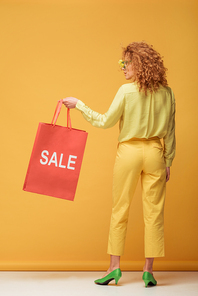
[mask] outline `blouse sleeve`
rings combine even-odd
[[[82,101],[78,100],[77,104],[76,105],[76,109],[80,111],[85,119],[93,125],[93,126],[105,129],[111,127],[115,125],[122,115],[124,108],[124,95],[122,87],[120,87],[113,101],[108,110],[105,114],[101,114],[92,110],[92,109],[85,105]]]
[[[166,164],[166,167],[170,167],[175,156],[176,145],[175,132],[175,115],[176,109],[175,98],[173,92],[172,93],[172,102],[171,115],[170,119],[167,133],[164,138],[164,156]]]

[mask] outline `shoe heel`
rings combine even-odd
[[[142,277],[143,280],[145,284],[145,287],[149,286],[147,285],[151,286],[155,286],[157,283],[157,282],[154,278],[152,274],[148,272],[144,272],[143,276]]]
[[[151,281],[148,280],[144,280],[145,286],[146,287],[147,287],[149,282]]]
[[[119,269],[117,269],[117,275],[116,273],[114,280],[115,278],[115,282],[117,286],[119,280],[122,276],[121,270]]]
[[[117,285],[119,280],[121,277],[122,276],[119,276],[114,278],[115,280],[115,284]]]

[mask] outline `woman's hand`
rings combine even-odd
[[[70,109],[75,108],[78,101],[78,99],[73,97],[68,97],[63,99],[63,103],[66,107]]]
[[[166,167],[166,181],[167,183],[170,178],[170,167]]]

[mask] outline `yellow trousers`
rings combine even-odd
[[[143,210],[145,230],[144,233],[145,255],[146,258],[157,257],[164,257],[164,205],[166,189],[166,167],[163,154],[163,148],[159,138],[157,136],[149,139],[131,139],[130,141],[119,143],[115,163],[113,177],[113,204],[110,227],[108,245],[108,254],[119,256],[123,255],[126,235],[129,211],[130,206],[140,175],[141,175],[142,198],[143,204]]]

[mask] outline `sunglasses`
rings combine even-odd
[[[121,69],[126,69],[127,65],[133,61],[129,61],[119,60],[118,62]]]

